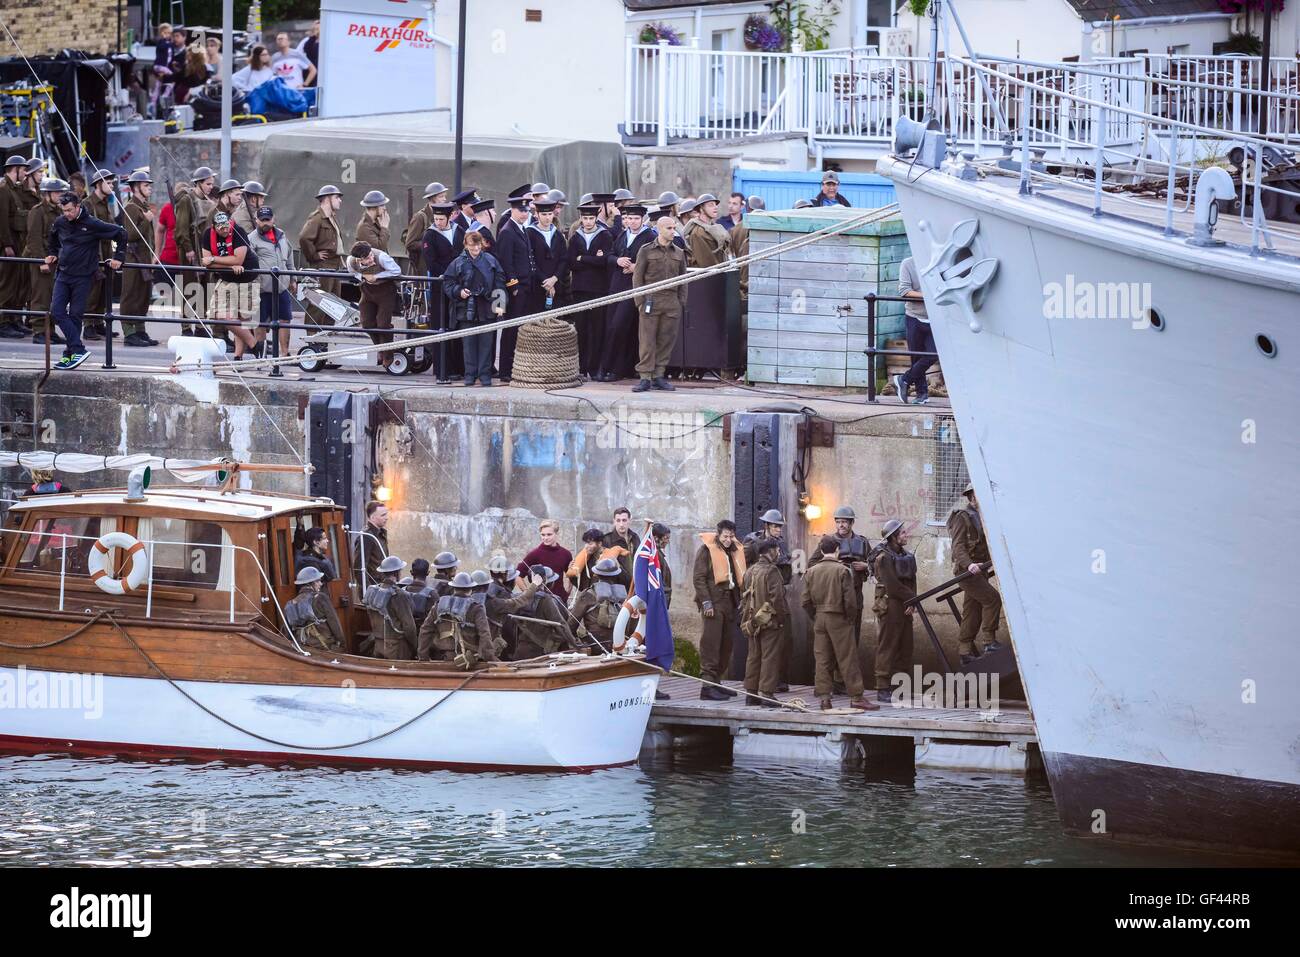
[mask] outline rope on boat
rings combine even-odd
[[[116,619],[111,611],[103,610],[70,634],[49,642],[33,645],[0,642],[0,647],[18,650],[30,650],[46,648],[71,640],[102,620],[106,620],[114,629],[145,661],[162,678],[186,699],[205,713],[230,728],[262,742],[299,751],[328,751],[343,750],[368,744],[390,736],[424,718],[469,684],[480,672],[470,672],[462,682],[433,704],[411,718],[392,728],[377,735],[349,743],[333,745],[305,745],[282,741],[256,733],[222,716],[193,697],[164,671]]]

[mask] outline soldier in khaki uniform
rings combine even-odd
[[[389,556],[379,563],[377,570],[378,581],[368,587],[363,598],[363,605],[368,611],[374,643],[373,656],[392,660],[413,660],[416,656],[417,629],[414,620],[410,595],[398,585],[398,574],[406,563],[397,556]]]
[[[731,256],[737,259],[748,256],[750,251],[750,230],[748,219],[743,220],[731,229],[728,237]],[[742,303],[748,302],[749,265],[744,265],[739,268],[739,290]],[[750,196],[745,202],[751,212],[765,209],[765,202],[759,196]]]
[[[515,623],[517,637],[516,658],[528,658],[575,649],[574,634],[569,625],[569,612],[558,597],[547,587],[537,589],[532,601],[519,611]],[[558,580],[559,576],[554,570],[541,565],[533,565],[529,570],[530,578],[547,586]]]
[[[314,270],[341,271],[346,250],[343,244],[341,227],[337,215],[342,203],[342,192],[334,185],[325,185],[316,195],[319,208],[309,216],[299,233],[298,240],[305,268]],[[317,325],[333,325],[333,318],[309,303],[306,310],[308,320]],[[320,290],[337,296],[341,290],[341,279],[335,277],[319,278]]]
[[[420,660],[454,661],[462,670],[471,670],[480,662],[495,662],[500,660],[499,653],[505,643],[493,636],[484,604],[474,600],[472,593],[473,583],[469,574],[460,571],[451,582],[451,593],[441,596],[434,611],[429,614],[419,632],[418,651]]]
[[[92,216],[104,222],[122,225],[119,213],[115,215],[116,176],[110,171],[101,169],[92,174],[89,194],[81,204]],[[103,273],[100,269],[92,281],[90,294],[86,307],[86,331],[82,333],[85,340],[103,340],[105,333],[105,322],[102,318],[89,319],[91,313],[105,313],[111,311],[113,280],[111,276],[104,281]],[[99,258],[101,262],[110,258],[112,251],[112,242],[107,240],[100,243]]]
[[[986,642],[982,651],[996,651],[1002,648],[996,637],[1002,602],[1000,595],[988,580],[988,574],[981,566],[992,561],[973,485],[968,485],[963,493],[968,501],[950,514],[947,524],[952,543],[953,575],[960,575],[969,571],[972,575],[959,583],[964,595],[959,636],[959,652],[962,664],[967,665],[979,655],[975,643],[977,632],[982,633]]]
[[[638,316],[639,358],[636,368],[640,379],[631,391],[644,392],[652,388],[673,392],[675,388],[664,376],[686,307],[687,287],[682,285],[635,297]],[[664,213],[655,219],[656,240],[644,245],[638,252],[633,274],[633,289],[683,275],[687,268],[686,253],[673,242],[678,224],[673,215]]]
[[[860,641],[863,609],[864,605],[863,589],[871,570],[868,564],[871,546],[867,538],[853,532],[853,525],[856,519],[855,511],[849,506],[839,506],[832,515],[836,530],[834,536],[841,546],[835,558],[848,566],[853,573],[855,593],[858,597],[858,612],[854,620],[855,639]],[[821,560],[821,554],[815,554],[808,559],[810,565]]]
[[[706,682],[721,683],[731,662],[735,630],[738,626],[741,588],[746,569],[746,554],[735,538],[735,523],[725,519],[717,523],[715,533],[700,533],[701,545],[696,553],[693,566],[693,581],[696,605],[702,610],[703,626],[700,647],[701,679]],[[706,685],[701,686],[700,697],[704,700],[725,700],[736,695],[735,691]]]
[[[893,675],[909,670],[912,663],[914,608],[904,606],[916,596],[917,567],[915,555],[906,551],[906,533],[901,520],[891,519],[882,529],[883,544],[876,557],[875,566],[876,583],[873,610],[877,617],[877,641],[874,660],[875,686],[879,703],[890,703]]]
[[[283,606],[285,618],[296,639],[306,648],[313,650],[341,651],[344,647],[344,637],[341,625],[332,605],[323,590],[324,576],[320,569],[314,566],[305,566],[296,574],[295,583],[299,588],[298,594]]]
[[[622,568],[618,561],[610,556],[597,561],[591,569],[594,579],[590,587],[578,593],[572,611],[572,616],[580,622],[578,638],[588,635],[604,649],[612,649],[613,631],[620,609],[627,596],[627,588],[620,582]]]
[[[363,214],[355,229],[354,242],[367,242],[373,248],[387,253],[390,234],[389,198],[380,190],[373,190],[366,193],[360,204],[363,208]]]
[[[746,704],[778,707],[773,701],[781,677],[785,630],[789,615],[784,582],[776,563],[780,548],[777,539],[766,539],[756,545],[757,561],[746,570],[743,581],[743,594],[740,612],[740,625],[748,640],[744,685],[747,693]]]
[[[23,195],[22,177],[27,162],[26,158],[15,155],[9,157],[5,163],[3,179],[0,179],[0,254],[7,256],[19,256],[26,243],[27,217],[28,206]],[[28,273],[24,263],[1,263],[0,268],[0,309],[19,310],[26,308],[27,299]],[[19,315],[0,314],[0,338],[18,339],[27,337],[26,327]]]
[[[158,261],[153,245],[155,213],[150,203],[152,181],[148,173],[138,169],[126,179],[131,192],[124,209],[124,224],[127,234],[125,263],[152,264]],[[152,289],[150,272],[138,269],[123,269],[120,314],[142,316],[148,313]],[[135,347],[158,345],[157,341],[148,336],[145,322],[123,320],[124,345]]]
[[[496,575],[485,570],[477,570],[472,575],[475,599],[483,604],[494,639],[500,639],[497,649],[499,657],[504,657],[512,645],[505,637],[505,626],[510,620],[510,616],[519,613],[532,602],[538,587],[537,583],[529,583],[521,593],[498,582]],[[444,594],[450,594],[449,590],[444,589]]]
[[[423,254],[423,238],[425,233],[433,224],[433,206],[446,202],[447,188],[439,182],[432,182],[426,185],[424,192],[425,205],[416,211],[402,233],[401,240],[408,259],[407,273],[420,274],[424,273]]]
[[[694,216],[684,231],[689,265],[698,268],[716,265],[727,260],[730,246],[730,238],[727,230],[716,222],[719,202],[713,194],[705,193],[695,201]]]
[[[833,536],[824,536],[818,546],[823,559],[808,569],[804,577],[803,607],[814,624],[815,694],[820,699],[822,711],[832,708],[832,661],[837,662],[850,696],[849,707],[864,710],[879,710],[879,703],[862,697],[864,687],[854,639],[852,623],[857,607],[857,601],[853,593],[853,576],[849,568],[834,559],[840,545]]]
[[[43,259],[48,255],[48,237],[50,229],[60,215],[59,196],[69,188],[63,181],[50,177],[44,179],[40,186],[42,201],[28,213],[26,244],[22,252],[23,257]],[[54,282],[54,267],[43,262],[29,265],[29,310],[49,313]],[[44,342],[45,319],[36,316],[33,323],[36,330],[33,336],[33,342]],[[51,323],[52,335],[51,344],[64,344],[64,340]]]
[[[243,184],[241,188],[240,201],[232,217],[232,221],[250,238],[258,231],[257,212],[260,207],[269,205],[266,188],[258,181],[249,180]]]
[[[242,184],[233,178],[223,181],[217,193],[216,203],[208,212],[202,225],[201,236],[205,242],[208,233],[214,225],[214,218],[217,212],[225,212],[232,222],[242,203]]]
[[[205,165],[193,170],[190,186],[179,186],[173,205],[176,223],[174,233],[179,260],[182,265],[200,265],[199,252],[203,246],[203,227],[215,205],[212,193],[216,184],[214,172]],[[208,283],[204,274],[187,272],[180,276],[185,304],[182,319],[193,324],[207,315],[206,292]],[[194,325],[181,325],[182,333],[188,335],[194,332]]]

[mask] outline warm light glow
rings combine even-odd
[[[811,521],[815,521],[821,518],[822,514],[822,508],[818,505],[809,503],[805,506],[804,513],[806,518]]]
[[[387,485],[379,485],[375,490],[375,498],[377,501],[386,503],[390,501],[392,497],[392,491]]]

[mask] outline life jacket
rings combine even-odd
[[[470,620],[469,611],[476,596],[450,594],[440,598],[436,607],[434,647],[451,658],[462,670],[471,670],[477,662],[478,635],[477,628]]]
[[[315,593],[308,589],[301,592],[283,606],[285,618],[290,628],[296,635],[304,628],[310,625],[318,623],[319,619],[315,612],[314,605]]]
[[[363,604],[369,610],[379,615],[387,626],[396,631],[401,631],[392,619],[388,607],[390,602],[397,590],[397,586],[392,584],[371,584],[367,589],[363,597]]]
[[[411,600],[413,608],[413,617],[418,627],[426,617],[435,596],[434,590],[425,583],[412,582],[404,588]]]

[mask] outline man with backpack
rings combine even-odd
[[[756,545],[757,561],[745,571],[740,612],[740,627],[748,639],[748,644],[744,680],[747,705],[780,707],[774,698],[780,679],[784,643],[783,637],[789,612],[783,579],[776,563],[781,548],[776,538],[765,538]]]
[[[389,555],[376,568],[377,581],[366,589],[362,602],[369,616],[374,643],[373,653],[377,657],[393,660],[412,660],[415,656],[415,643],[417,634],[410,596],[397,583],[397,576],[406,563],[397,556]],[[423,635],[423,629],[417,633]]]
[[[571,614],[580,623],[579,638],[583,638],[583,631],[603,649],[612,650],[613,631],[621,608],[627,597],[627,589],[620,581],[623,569],[613,557],[605,557],[596,562],[591,570],[594,579],[589,587],[578,594]]]
[[[444,593],[419,630],[418,647],[419,660],[453,661],[461,670],[472,671],[478,662],[499,662],[499,647],[490,627],[484,603],[474,600],[472,578],[467,572],[458,572],[452,581],[449,595]]]

